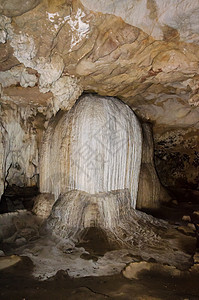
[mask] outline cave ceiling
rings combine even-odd
[[[28,105],[37,107],[39,111],[45,111],[50,107],[53,113],[60,109],[69,110],[83,92],[93,92],[102,95],[118,97],[134,109],[138,116],[154,124],[154,130],[162,130],[171,128],[180,128],[184,130],[191,128],[197,132],[199,128],[198,118],[199,114],[199,25],[198,21],[199,11],[199,5],[197,0],[179,0],[173,1],[153,0],[109,1],[74,0],[40,1],[36,0],[22,1],[1,1],[0,6],[1,17],[0,26],[0,71],[1,99],[2,103],[13,103],[24,106]]]

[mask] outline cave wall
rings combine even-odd
[[[172,129],[168,131],[164,132],[164,129],[162,127],[155,135],[155,159],[158,172],[161,180],[165,187],[174,189],[176,188],[181,189],[179,188],[198,190],[199,188],[199,133],[198,129],[191,128],[187,129]]]
[[[36,110],[31,110],[30,107],[20,107],[12,103],[9,105],[1,104],[1,133],[0,148],[1,152],[0,161],[1,177],[0,186],[1,196],[3,193],[5,187],[6,189],[7,184],[12,185],[16,185],[21,187],[26,186],[32,186],[37,185],[38,179],[38,138],[36,129],[33,121],[36,116]]]
[[[154,143],[153,138],[152,127],[150,123],[143,123],[142,126],[143,138],[142,157],[140,173],[139,180],[138,197],[136,205],[137,209],[156,209],[160,207],[161,203],[170,201],[170,197],[166,189],[162,184],[158,176],[156,169],[154,158]]]

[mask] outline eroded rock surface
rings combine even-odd
[[[46,193],[47,194],[43,193],[44,194],[40,194],[34,198],[34,205],[32,211],[35,214],[39,217],[44,220],[48,218],[51,212],[52,207],[55,201],[54,199],[54,195]]]
[[[169,201],[170,197],[165,189],[162,185],[157,175],[155,166],[154,161],[154,146],[152,132],[150,124],[144,123],[142,125],[143,139],[142,158],[140,174],[139,178],[138,199],[136,205],[137,208],[139,209],[143,208],[156,209],[160,206],[161,203]]]
[[[115,15],[120,17],[129,24],[130,24],[141,29],[158,40],[162,39],[166,39],[169,33],[175,38],[179,37],[185,41],[198,43],[198,36],[199,32],[196,20],[198,16],[198,4],[197,0],[190,1],[186,0],[180,0],[175,2],[171,1],[157,0],[138,0],[134,1],[128,0],[122,1],[108,1],[102,0],[98,1],[86,0],[82,0],[83,4],[90,9],[96,11]]]
[[[2,105],[1,110],[1,124],[0,122],[1,131],[0,150],[1,148],[0,157],[1,180],[0,185],[0,194],[2,195],[4,190],[8,183],[11,185],[14,184],[18,186],[33,186],[37,184],[38,176],[38,147],[36,131],[32,122],[37,114],[36,110],[29,107],[22,107],[20,108],[12,102],[10,106]]]
[[[160,177],[163,184],[168,187],[177,188],[181,187],[186,188],[198,189],[198,185],[199,179],[198,175],[199,173],[199,134],[198,130],[193,128],[185,129],[176,129],[170,130],[165,132],[163,128],[160,128],[155,135],[155,156],[157,168]]]
[[[87,193],[79,191],[72,191],[65,194],[59,198],[53,207],[51,214],[47,222],[47,227],[50,232],[61,239],[71,240],[75,244],[83,238],[83,231],[91,227],[98,227],[105,231],[108,238],[109,242],[115,242],[119,248],[124,248],[131,249],[135,255],[140,255],[146,258],[150,252],[150,256],[160,262],[172,264],[180,268],[184,263],[187,264],[190,258],[182,251],[180,244],[180,239],[184,237],[180,236],[174,228],[164,221],[156,219],[149,215],[135,210],[131,206],[129,191],[122,190],[106,193],[102,193],[91,195]],[[170,231],[172,238],[168,239]],[[193,239],[190,236],[190,241]],[[169,254],[169,261],[168,258],[168,252]]]

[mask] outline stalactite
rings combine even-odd
[[[46,133],[45,138],[41,152],[40,167],[40,191],[54,194],[56,200],[61,194],[71,190],[81,190],[92,194],[127,188],[131,195],[132,207],[135,207],[136,203],[142,148],[142,138],[141,129],[138,121],[132,110],[122,102],[114,98],[88,95],[82,97],[69,113],[59,112],[49,126]]]

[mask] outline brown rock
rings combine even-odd
[[[17,16],[21,15],[26,12],[32,9],[40,3],[40,0],[25,0],[21,1],[19,0],[1,0],[0,3],[0,13],[5,15],[9,17]]]

